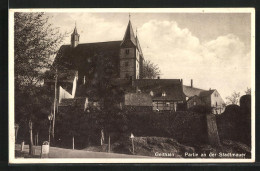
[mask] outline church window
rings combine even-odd
[[[216,103],[216,108],[217,106],[217,101]]]
[[[125,52],[127,54],[129,54],[129,49],[126,49]]]
[[[125,67],[128,67],[129,63],[127,62],[125,62]]]
[[[196,102],[194,100],[194,106],[196,106]]]

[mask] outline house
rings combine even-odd
[[[137,91],[136,92],[130,91],[130,92],[126,90],[124,105],[124,106],[129,107],[140,107],[141,106],[146,107],[144,106],[150,107],[151,110],[156,111],[176,111],[182,109],[185,101],[185,96],[182,89],[182,80],[178,79],[140,79],[136,80],[132,80],[132,86],[136,88],[133,89]]]
[[[215,114],[220,114],[224,112],[225,108],[225,103],[218,91],[215,89],[205,90],[193,87],[193,80],[191,80],[191,85],[189,86],[183,86],[183,91],[186,97],[187,103],[187,107],[188,109],[194,106],[199,105],[204,105],[212,108],[212,112]]]

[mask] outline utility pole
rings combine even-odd
[[[56,67],[55,80],[55,91],[54,104],[53,119],[53,124],[52,131],[53,141],[54,139],[54,135],[55,125],[55,121],[56,107],[57,103],[56,105],[57,101],[57,80],[58,74],[57,73],[57,69]]]

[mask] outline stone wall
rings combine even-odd
[[[238,141],[247,144],[249,147],[251,144],[251,96],[249,95],[245,95],[247,96],[242,96],[240,100],[240,105],[242,106],[234,105],[230,105],[226,107],[225,112],[220,115],[217,116],[217,121],[220,139],[221,140],[225,140],[225,139]]]

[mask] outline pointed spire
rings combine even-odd
[[[77,33],[76,20],[75,22],[75,27],[73,33],[71,35],[71,45],[72,47],[76,47],[79,43],[79,39],[80,35]]]
[[[124,36],[123,43],[122,41],[121,45],[129,41],[133,43],[134,46],[136,46],[136,42],[134,33],[131,22],[130,17],[130,13],[129,16],[129,23],[128,23],[126,31]]]

